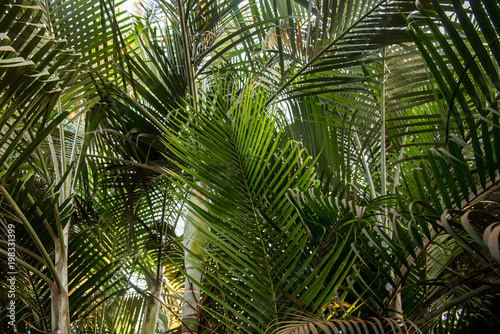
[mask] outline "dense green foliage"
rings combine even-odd
[[[240,0],[202,1],[163,0],[142,2],[133,16],[111,1],[51,1],[5,0],[0,11],[0,281],[1,333],[138,333],[156,325],[156,333],[455,333],[494,332],[500,301],[499,181],[500,161],[500,6],[493,1],[376,1]],[[185,302],[189,293],[197,299],[190,314]],[[15,257],[9,243],[15,237]],[[12,300],[16,311],[7,310]]]

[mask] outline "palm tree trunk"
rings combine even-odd
[[[57,206],[54,211],[58,229],[59,236],[55,241],[55,262],[56,274],[59,279],[59,284],[56,283],[51,290],[51,310],[52,332],[56,334],[70,334],[71,329],[70,320],[70,313],[68,288],[68,260],[69,228],[70,222],[69,217],[61,217]],[[67,159],[65,145],[65,125],[61,122],[58,126],[60,138],[60,158],[57,153],[53,143],[51,134],[48,136],[49,146],[51,151],[52,163],[54,170],[57,183],[63,182],[58,201],[59,205],[63,205],[70,197],[72,193],[71,183],[72,183],[71,173],[63,180],[67,170]],[[57,111],[58,115],[63,114],[60,96],[57,101]],[[49,176],[46,182],[50,182]],[[48,170],[45,174],[48,175]]]
[[[153,281],[151,292],[146,298],[146,307],[141,333],[144,334],[151,334],[155,333],[158,316],[161,305],[162,298],[163,280],[163,268],[164,267],[160,266],[160,271],[157,276]]]
[[[55,243],[55,265],[56,273],[59,279],[59,284],[55,283],[51,289],[51,324],[53,334],[70,334],[70,313],[68,291],[68,246],[69,226],[67,225],[63,230],[63,237],[61,243]]]
[[[387,186],[386,163],[386,97],[386,82],[387,78],[386,67],[386,49],[384,46],[383,51],[382,76],[381,91],[381,164],[380,168],[381,172],[381,196],[387,196]],[[398,317],[402,317],[402,308],[401,293],[397,292],[396,297],[391,302],[389,308],[392,309],[391,315]],[[383,223],[387,229],[389,237],[393,239],[393,231],[395,231],[395,226],[393,226],[388,216],[389,211],[387,207],[384,209],[385,213],[383,220]],[[391,270],[391,277],[395,278],[394,270]]]
[[[198,329],[200,321],[199,314],[200,291],[199,284],[201,281],[201,272],[199,268],[203,254],[203,236],[199,229],[203,227],[204,223],[197,213],[195,207],[201,208],[206,211],[206,206],[199,200],[203,197],[198,191],[192,190],[195,195],[191,195],[191,207],[187,218],[183,243],[185,247],[185,266],[186,274],[182,311],[182,325],[181,334],[198,333]],[[200,182],[198,184],[203,186]]]
[[[198,333],[198,329],[200,322],[199,312],[200,292],[199,284],[201,280],[202,275],[199,269],[201,263],[200,259],[203,254],[203,237],[199,229],[203,227],[204,223],[196,212],[196,207],[206,210],[206,206],[199,199],[204,197],[194,189],[191,189],[191,207],[187,217],[184,235],[183,244],[185,248],[184,255],[184,259],[186,274],[182,311],[182,319],[181,334]],[[185,19],[185,4],[183,0],[177,0],[179,11],[179,18],[181,37],[186,72],[187,90],[191,102],[191,106],[194,110],[198,110],[198,91],[194,64],[192,63],[193,57],[189,32]],[[200,182],[196,183],[206,189],[208,187]]]

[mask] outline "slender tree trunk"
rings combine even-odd
[[[198,207],[206,211],[205,205],[195,196],[191,196],[191,207],[187,218],[183,243],[186,248],[185,253],[185,267],[187,275],[185,280],[185,284],[182,311],[182,325],[181,334],[198,333],[198,329],[200,321],[199,314],[200,314],[198,305],[200,301],[200,290],[198,285],[201,281],[201,272],[196,268],[202,264],[200,260],[203,255],[203,237],[198,228],[203,227],[204,224],[193,207]],[[196,195],[201,197],[201,194],[193,190]]]
[[[187,217],[184,235],[183,244],[186,250],[184,259],[186,274],[182,311],[182,319],[181,334],[198,333],[198,329],[200,321],[199,313],[200,291],[198,284],[200,284],[202,275],[198,269],[201,264],[200,260],[203,253],[203,236],[197,228],[203,227],[204,223],[199,217],[193,207],[198,207],[206,211],[206,209],[197,196],[203,197],[200,193],[193,189],[192,192],[195,196],[191,196],[191,207]],[[192,58],[194,58],[191,47],[191,39],[185,18],[185,4],[183,0],[178,0],[180,30],[185,64],[188,97],[194,110],[198,111],[198,91],[196,79],[196,73]],[[207,189],[206,185],[198,182],[199,185]]]
[[[60,281],[60,285],[56,284],[51,288],[51,310],[52,334],[70,334],[70,313],[68,291],[68,247],[69,223],[63,230],[63,234],[62,243],[55,243],[55,266],[57,275]]]
[[[155,333],[158,316],[161,305],[162,298],[163,282],[163,268],[164,267],[160,266],[160,271],[157,275],[153,282],[150,295],[146,296],[146,307],[141,333],[144,334],[153,334]]]
[[[382,76],[381,93],[381,164],[380,168],[381,172],[381,195],[386,197],[387,193],[386,159],[386,112],[386,82],[387,78],[386,67],[386,49],[384,46],[383,51]],[[390,314],[397,317],[402,317],[402,308],[401,293],[397,293],[395,297],[391,302],[389,308],[393,310]],[[387,206],[384,210],[385,214],[383,219],[383,223],[387,230],[388,235],[392,240],[395,229],[388,216],[389,212]],[[391,270],[391,276],[394,280],[395,276],[394,270]]]

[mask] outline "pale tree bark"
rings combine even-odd
[[[163,266],[159,266],[159,271],[154,279],[153,279],[151,291],[146,298],[146,306],[141,333],[144,334],[153,334],[155,333],[160,307],[161,309],[162,299],[163,281],[164,271]]]
[[[194,206],[206,210],[205,206],[199,199],[204,197],[195,189],[191,189],[193,195],[191,197],[191,207],[186,220],[186,224],[184,232],[183,244],[185,248],[184,259],[186,274],[182,311],[182,317],[181,334],[189,334],[198,333],[200,320],[199,315],[200,289],[196,283],[200,284],[202,275],[198,268],[201,264],[199,260],[203,254],[203,237],[201,233],[197,228],[203,228],[205,224],[196,213]],[[195,68],[193,62],[194,57],[189,29],[186,23],[185,2],[182,0],[177,0],[179,15],[180,31],[186,72],[187,90],[189,100],[193,109],[198,112],[198,105],[199,99]],[[209,189],[203,184],[197,181],[197,184],[205,189]]]
[[[68,248],[69,224],[62,230],[63,234],[61,242],[55,243],[55,264],[56,274],[59,279],[59,284],[54,284],[51,288],[51,314],[52,334],[70,334],[70,313],[68,291]]]
[[[387,75],[386,70],[386,49],[384,46],[383,51],[382,76],[381,91],[381,167],[380,165],[381,173],[381,195],[386,197],[387,193],[386,157],[386,86]],[[391,302],[389,306],[391,310],[390,315],[398,317],[402,317],[402,308],[401,293],[398,292],[395,297]],[[396,228],[388,217],[389,211],[387,207],[384,209],[385,213],[383,223],[385,225],[388,234],[391,239],[393,238],[393,232]],[[395,275],[394,270],[391,270],[391,277],[395,280]]]
[[[190,198],[191,207],[187,217],[184,235],[183,244],[185,248],[185,265],[186,275],[184,292],[182,310],[182,323],[181,334],[198,333],[200,320],[199,315],[200,292],[199,285],[202,276],[197,267],[201,265],[200,259],[203,255],[203,236],[199,229],[204,227],[204,223],[193,207],[197,207],[206,211],[206,206],[201,202],[199,197],[204,198],[199,192],[192,190],[194,194]]]
[[[398,292],[391,302],[389,306],[390,311],[389,312],[390,315],[396,317],[401,318],[403,317],[402,312],[402,305],[401,294],[402,293]],[[394,275],[392,272],[391,275]]]
[[[51,288],[51,323],[52,333],[57,334],[70,334],[71,330],[70,315],[68,275],[68,256],[69,237],[70,217],[61,217],[58,206],[54,211],[57,224],[58,236],[54,241],[55,251],[55,269],[58,283],[54,284]],[[65,132],[64,123],[59,123],[60,146],[61,153],[59,158],[53,143],[52,136],[48,135],[48,140],[56,179],[56,183],[63,182],[62,186],[59,192],[59,197],[58,202],[61,207],[69,198],[70,200],[69,206],[73,205],[72,196],[74,192],[73,184],[74,182],[72,169],[63,181],[63,179],[68,167],[68,158],[65,147]],[[77,131],[75,134],[74,143],[69,161],[72,161],[75,157]],[[57,102],[57,107],[58,115],[62,113],[60,97]],[[81,117],[76,128],[79,129]]]

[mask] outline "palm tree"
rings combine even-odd
[[[137,141],[146,141],[161,153],[162,137],[173,131],[180,131],[184,126],[178,122],[179,117],[189,114],[190,110],[184,110],[185,100],[190,101],[190,109],[197,110],[198,99],[197,76],[204,72],[195,72],[218,60],[217,56],[210,56],[213,51],[236,46],[256,34],[258,30],[247,33],[247,29],[260,26],[256,22],[248,28],[237,2],[230,2],[218,4],[199,4],[195,11],[189,7],[189,3],[178,2],[173,4],[163,3],[162,11],[156,12],[157,6],[144,7],[145,19],[136,24],[137,38],[136,43],[127,46],[126,67],[119,67],[124,79],[129,83],[132,90],[128,92],[111,87],[106,82],[103,88],[108,94],[110,105],[114,107],[113,116],[117,124],[126,123],[129,128],[119,129],[124,137],[132,136]],[[199,291],[197,285],[192,282],[192,276],[198,275],[198,270],[186,263],[187,273],[182,322],[185,331],[193,331],[198,325],[198,309]],[[168,147],[163,149],[163,154],[168,158],[167,163],[149,160],[150,148],[146,160],[137,157],[131,158],[119,157],[121,163],[151,170],[151,163],[155,164],[155,172],[168,175],[176,167]],[[195,241],[201,239],[201,233],[190,225],[194,218],[190,213],[185,230],[184,244],[188,245],[185,256],[189,258],[194,249],[202,249]],[[167,23],[151,29],[150,25],[159,20],[167,20]],[[127,117],[120,116],[118,110],[128,108]],[[154,290],[161,291],[161,277],[156,277],[159,287]],[[154,298],[156,305],[154,309],[158,308],[158,298]],[[151,327],[157,322],[153,315]],[[232,31],[232,23],[239,25]],[[185,122],[189,123],[189,117],[185,117]],[[143,117],[133,116],[137,113]],[[120,35],[120,31],[115,32]]]
[[[365,245],[361,240],[355,248],[367,269],[371,274],[368,279],[363,280],[364,274],[354,267],[350,277],[356,284],[346,282],[349,292],[336,297],[337,311],[330,311],[330,317],[341,309],[344,318],[363,310],[369,315],[385,316],[389,310],[413,320],[420,318],[415,325],[432,326],[426,323],[454,307],[460,309],[459,305],[466,300],[480,305],[479,300],[471,298],[487,291],[494,293],[498,287],[495,274],[496,268],[492,259],[487,258],[495,253],[480,256],[485,267],[476,268],[471,275],[463,275],[457,282],[453,282],[453,277],[449,273],[459,273],[449,265],[444,265],[453,261],[463,261],[463,251],[481,254],[479,250],[450,229],[447,221],[454,219],[455,212],[452,216],[438,216],[443,209],[461,209],[475,203],[469,194],[478,192],[473,184],[477,182],[488,189],[494,190],[496,177],[493,149],[488,143],[482,148],[481,137],[492,138],[495,121],[486,117],[494,117],[489,108],[495,110],[497,102],[492,91],[498,90],[495,86],[496,79],[494,74],[488,79],[483,73],[497,73],[498,63],[494,61],[494,52],[485,58],[484,44],[476,44],[476,49],[483,59],[478,66],[473,55],[466,58],[468,63],[461,65],[460,80],[449,89],[441,78],[442,74],[450,72],[449,67],[440,57],[441,52],[447,52],[447,59],[455,62],[455,67],[459,68],[454,49],[447,46],[446,38],[440,36],[438,22],[442,22],[450,34],[453,45],[464,45],[460,50],[460,56],[465,57],[470,54],[467,44],[463,42],[462,35],[458,30],[464,29],[464,34],[476,40],[477,30],[471,29],[474,25],[465,10],[456,2],[452,8],[437,4],[432,12],[422,7],[420,17],[413,13],[409,15],[411,31],[407,36],[405,31],[396,32],[403,35],[398,41],[400,45],[394,45],[394,39],[383,39],[384,35],[392,31],[388,29],[378,29],[374,32],[364,32],[374,22],[392,22],[392,29],[409,24],[403,18],[386,14],[395,3],[381,3],[369,5],[365,12],[360,11],[359,20],[353,20],[352,26],[344,25],[345,30],[335,40],[324,42],[327,46],[312,57],[292,75],[288,81],[281,79],[282,86],[267,99],[266,107],[270,105],[275,97],[288,90],[288,96],[283,97],[296,102],[290,108],[300,116],[302,112],[313,119],[312,125],[321,128],[320,132],[303,131],[296,138],[306,141],[307,145],[312,145],[311,150],[318,150],[317,142],[322,142],[321,136],[326,134],[328,138],[339,136],[335,139],[340,150],[330,149],[326,152],[344,157],[333,161],[334,174],[333,178],[337,178],[343,196],[362,195],[350,189],[344,190],[341,184],[354,183],[358,187],[367,189],[372,200],[389,193],[387,187],[391,176],[393,192],[397,197],[398,201],[383,205],[383,214],[378,214],[378,222],[370,224],[359,238],[371,241]],[[200,179],[207,179],[213,192],[205,192],[201,189],[197,189],[212,203],[218,203],[209,206],[209,211],[218,212],[213,219],[199,211],[211,232],[204,232],[216,249],[224,256],[209,255],[206,273],[207,281],[206,298],[215,300],[208,309],[207,313],[217,308],[213,304],[220,303],[220,311],[213,316],[219,320],[224,313],[226,322],[236,321],[229,326],[222,322],[212,324],[212,328],[231,328],[240,332],[244,328],[238,315],[248,321],[247,326],[255,326],[259,319],[268,324],[278,317],[276,313],[270,312],[267,318],[263,311],[273,310],[272,306],[259,306],[260,313],[252,319],[250,305],[257,304],[257,300],[263,300],[263,295],[272,296],[281,293],[301,306],[303,302],[298,291],[291,293],[268,281],[267,289],[257,291],[256,287],[244,279],[246,275],[240,274],[236,277],[227,277],[227,273],[235,273],[239,267],[247,276],[250,269],[246,258],[240,259],[245,254],[260,254],[257,250],[242,252],[246,248],[242,235],[245,227],[251,224],[237,224],[234,216],[224,216],[219,213],[222,200],[218,195],[219,183],[226,184],[228,176],[209,179],[209,174],[213,172],[214,166],[233,166],[234,164],[219,162],[225,155],[213,152],[230,151],[227,146],[232,138],[214,134],[215,129],[225,128],[223,123],[227,123],[233,117],[223,118],[219,109],[231,111],[242,107],[238,99],[234,98],[229,105],[220,104],[210,105],[198,116],[206,121],[196,120],[200,124],[206,124],[208,129],[200,125],[192,130],[195,134],[196,145],[186,143],[174,144],[179,146],[177,156],[184,154],[185,160],[190,162],[189,169],[196,172],[184,170]],[[493,24],[489,21],[486,11],[495,12],[498,7],[475,5],[473,13],[485,21],[479,26],[488,31],[489,39],[483,38],[494,49],[499,37],[493,33]],[[463,92],[459,89],[462,82],[473,81],[467,76],[466,67],[485,66],[483,70],[475,69],[478,74],[474,79],[481,88],[486,99],[482,102],[474,101],[473,93],[477,93],[477,89]],[[492,233],[495,225],[491,225],[486,231],[491,246],[486,246],[486,241],[482,241],[470,226],[478,224],[484,217],[473,223],[469,223],[461,233],[468,231],[473,238],[489,254],[499,243]],[[456,115],[456,126],[447,126],[449,117],[443,110],[441,104],[443,100],[453,105],[455,97],[465,109],[463,119]],[[471,120],[471,108],[488,108],[488,112],[481,115],[484,122],[482,136],[478,136],[475,130],[477,122]],[[411,70],[420,80],[408,82],[407,86],[402,86],[400,80],[398,88],[389,80],[396,80],[403,70]],[[394,150],[392,156],[397,167],[393,175],[388,176],[386,172],[386,156]],[[272,242],[263,242],[262,230],[260,234],[252,233],[253,238],[249,238],[254,246],[260,240],[276,257]],[[414,150],[416,144],[427,145],[440,150],[440,157],[436,158],[425,150]],[[408,204],[417,200],[431,205],[416,217],[413,211],[417,207]],[[428,288],[423,295],[419,286],[429,284],[432,280],[441,282],[446,287],[441,289]],[[459,17],[461,26],[456,28],[449,17],[448,10],[453,10]],[[444,257],[437,257],[436,249],[443,246],[455,250]],[[343,179],[340,172],[347,174],[354,161],[355,166],[361,165],[360,172],[352,171],[351,178]],[[440,84],[436,88],[427,80],[421,79],[428,76],[424,66],[429,66],[432,79]],[[276,35],[287,34],[289,41],[294,34],[290,24]],[[375,52],[362,52],[352,48],[358,45],[364,45],[366,49],[376,48],[383,50]],[[414,161],[422,161],[422,173],[412,174]],[[469,149],[468,140],[474,157],[473,164],[468,165],[465,153]],[[249,151],[261,152],[253,146],[238,149],[234,156]],[[311,205],[315,202],[320,205],[322,197],[312,198],[306,202],[297,202],[302,205]],[[207,137],[204,148],[200,143],[205,133],[210,133],[213,142],[217,137],[217,143],[212,143]],[[245,133],[244,127],[225,131],[228,135]],[[327,304],[325,299],[322,304],[313,305],[316,310],[310,311],[320,316],[323,305]],[[263,216],[259,218],[265,221],[269,216],[271,221],[277,214],[274,210],[271,216],[262,215],[260,208],[254,210]],[[430,230],[429,222],[435,221],[436,212],[443,229],[433,223],[434,230]],[[234,193],[226,193],[222,198],[226,200],[239,197]],[[458,296],[452,293],[454,286],[460,286],[463,292]],[[281,70],[285,69],[283,52],[279,51]],[[402,158],[407,151],[413,153],[407,164]],[[445,142],[451,131],[455,132],[454,142]],[[270,221],[263,229],[267,233],[275,227]],[[426,30],[435,33],[436,43],[426,34]],[[435,131],[432,127],[436,124],[443,124],[442,130]],[[406,246],[404,251],[400,252],[397,242]],[[250,277],[271,277],[268,275],[260,275],[256,272]],[[373,178],[373,170],[378,171],[380,179]],[[290,68],[295,63],[296,59],[290,55]],[[241,180],[254,180],[243,173]],[[410,226],[409,233],[401,229],[407,224]],[[268,274],[279,274],[279,270],[269,270]],[[210,288],[215,286],[215,291],[225,297],[217,296]],[[387,129],[393,133],[392,138],[386,128],[388,124],[395,124]],[[298,327],[308,328],[309,324],[300,323]],[[262,258],[257,257],[259,263],[269,263]],[[366,297],[367,291],[375,291],[374,295]],[[258,98],[251,104],[258,109]],[[257,155],[247,159],[266,159]],[[402,304],[393,302],[398,298],[403,298]],[[410,119],[422,119],[422,122],[409,122]],[[430,164],[430,169],[423,160],[427,157]],[[250,138],[247,145],[257,145]],[[237,231],[231,230],[232,224],[238,226]],[[302,129],[296,125],[294,135]],[[420,271],[423,262],[427,272]],[[350,301],[348,307],[342,306],[346,300]],[[310,89],[325,88],[315,93]],[[266,199],[267,210],[272,200]],[[235,295],[243,299],[239,302],[235,301]],[[244,208],[243,204],[233,205],[237,208]],[[402,135],[397,129],[407,129]],[[376,288],[365,282],[375,282]],[[248,297],[249,292],[255,292],[254,297]],[[367,306],[362,307],[355,304],[362,302]],[[456,167],[449,172],[447,165]],[[450,83],[454,76],[447,74]],[[312,124],[302,118],[301,123]],[[418,52],[425,56],[417,59]],[[479,283],[480,288],[470,289]],[[408,56],[412,57],[415,61],[408,61]],[[450,116],[453,108],[448,106]],[[185,153],[185,147],[190,148],[189,152]],[[477,172],[477,181],[472,180]],[[279,50],[284,48],[277,42]],[[213,276],[208,275],[210,271],[215,272]],[[469,83],[469,87],[474,87],[474,83]],[[475,104],[465,104],[469,100]],[[310,109],[299,110],[304,106]],[[486,183],[489,174],[490,184]],[[286,176],[282,174],[281,178],[286,180]],[[406,184],[402,185],[400,180],[404,180]],[[196,151],[197,144],[202,146]],[[223,244],[227,237],[230,241]],[[457,98],[461,94],[469,94],[464,96]],[[339,166],[339,160],[345,164]],[[404,214],[410,208],[410,214]],[[452,145],[447,150],[445,145]],[[257,182],[264,182],[260,177]],[[279,310],[275,304],[274,311]],[[312,217],[318,213],[313,211]],[[376,245],[374,250],[370,244]],[[403,291],[411,291],[402,295]],[[372,256],[369,251],[377,254]],[[440,46],[445,51],[439,51]],[[313,219],[307,216],[303,219]],[[235,285],[242,289],[238,291]],[[240,157],[239,161],[246,161]],[[251,216],[245,213],[244,217]],[[238,115],[237,120],[242,117]],[[362,248],[366,249],[361,253]]]
[[[344,7],[335,9],[338,13],[349,10],[356,15],[348,16],[351,20],[335,22],[336,37],[333,41],[325,31],[315,27],[324,26],[328,27],[328,20],[316,15],[315,24],[309,19],[303,30],[295,29],[295,24],[278,23],[272,29],[268,28],[268,40],[259,54],[265,69],[265,81],[259,77],[252,85],[264,86],[272,91],[273,87],[281,87],[268,97],[266,105],[270,106],[276,97],[287,92],[286,98],[291,101],[288,110],[295,112],[291,129],[294,137],[304,142],[309,152],[318,152],[321,148],[323,135],[334,140],[325,152],[330,153],[332,157],[322,155],[322,168],[329,167],[333,172],[331,178],[336,181],[331,188],[326,187],[325,194],[337,194],[351,200],[360,196],[368,202],[388,193],[388,182],[392,179],[392,192],[404,197],[409,204],[415,198],[410,195],[419,191],[407,187],[409,183],[413,188],[412,182],[419,182],[407,178],[413,175],[407,171],[412,169],[413,161],[425,158],[425,151],[414,149],[416,144],[427,145],[440,145],[434,138],[444,138],[442,132],[436,132],[432,127],[447,117],[439,116],[439,93],[435,93],[425,71],[425,64],[419,56],[419,43],[416,36],[396,29],[406,27],[408,23],[398,14],[386,14],[395,12],[395,6],[408,5],[403,12],[410,14],[415,8],[409,3],[394,3],[374,2],[362,7]],[[212,179],[208,191],[192,180],[207,180],[208,176],[197,173],[207,173],[203,168],[210,160],[201,152],[217,150],[212,146],[209,150],[200,145],[200,140],[208,130],[200,125],[210,121],[210,130],[216,124],[223,129],[225,125],[215,121],[228,122],[229,118],[222,118],[220,109],[232,111],[245,104],[240,96],[234,92],[239,89],[251,96],[253,91],[237,84],[220,87],[212,83],[216,88],[203,94],[209,98],[193,105],[190,110],[190,117],[179,115],[180,120],[170,137],[187,136],[182,124],[197,123],[188,137],[194,136],[194,143],[173,141],[171,151],[177,151],[174,162],[178,163],[178,167],[191,177],[184,180],[189,186],[185,191],[191,191],[195,195],[200,194],[199,199],[210,212],[204,213],[204,209],[195,210],[205,225],[209,221],[210,231],[221,229],[220,220],[227,222],[221,226],[229,225],[237,219],[232,216],[224,217],[212,203],[221,203],[217,182],[227,182],[228,176]],[[368,314],[381,315],[396,304],[391,302],[400,294],[403,278],[398,262],[390,261],[386,254],[397,251],[394,242],[388,242],[396,232],[396,238],[403,238],[405,245],[410,245],[419,240],[400,236],[401,213],[408,209],[408,204],[400,197],[398,202],[384,202],[381,213],[369,215],[378,219],[373,223],[367,223],[365,227],[382,224],[375,231],[380,234],[380,239],[369,240],[377,247],[372,252],[377,251],[378,255],[374,257],[358,255],[364,259],[373,259],[373,263],[380,262],[380,258],[386,259],[385,266],[393,264],[389,274],[384,274],[385,268],[367,267],[376,274],[370,278],[380,277],[382,283],[373,298],[382,298],[380,306],[375,305],[368,308]],[[223,330],[242,330],[241,320],[249,326],[256,321],[244,312],[253,312],[248,307],[249,301],[261,300],[263,295],[267,296],[273,288],[256,292],[255,298],[243,298],[251,286],[250,281],[244,281],[242,275],[232,279],[226,277],[227,271],[234,272],[238,264],[225,262],[226,259],[239,258],[233,253],[229,256],[221,251],[223,255],[212,260],[217,264],[210,270],[216,273],[216,279],[205,271],[203,277],[211,282],[205,291],[208,306],[206,312],[216,312],[218,318],[224,313],[233,326],[220,323],[212,325],[216,328]],[[354,299],[346,294],[338,297],[336,312],[341,309],[345,317],[360,309],[352,305],[365,300],[364,293],[357,292],[358,285],[362,286],[363,291],[371,291],[374,287],[367,286],[361,281],[349,287]],[[397,259],[405,259],[416,252],[424,254],[427,248],[436,244],[436,235],[429,235],[433,243],[426,242],[409,248],[409,254],[399,254]],[[231,67],[222,66],[217,74],[230,81],[232,74],[237,73],[238,67],[231,63]],[[389,176],[384,172],[387,152],[391,153],[391,158],[397,166],[395,173]],[[294,208],[308,212],[306,208],[317,201],[316,197],[310,197],[308,201],[295,201]],[[413,77],[419,78],[416,82],[408,80],[407,85],[401,88],[400,73],[409,70]],[[218,232],[214,235],[207,233],[205,227],[202,231],[216,249],[221,248]],[[295,47],[294,38],[303,35],[310,45],[301,49]],[[247,249],[241,242],[241,236],[237,235],[239,239],[228,242],[234,250]],[[423,195],[420,199],[439,207],[439,200],[434,196],[427,197]],[[367,28],[373,26],[374,22],[384,22],[386,28],[368,32]],[[264,325],[273,321],[274,312],[269,312],[268,318],[257,315],[262,318],[261,331]],[[272,66],[279,63],[281,71],[276,77],[270,76]],[[404,306],[412,308],[414,304],[405,302],[392,310],[401,313]],[[278,13],[279,8],[275,6],[276,12],[270,13],[262,8],[264,20]],[[363,196],[362,192],[351,189],[350,183],[361,189],[366,188],[370,196]],[[315,212],[304,214],[302,220],[317,220]],[[403,164],[402,158],[407,151],[412,154],[408,164]],[[293,301],[300,300],[291,293],[277,290]],[[242,290],[235,293],[234,287],[223,289],[234,281]],[[303,13],[302,8],[289,5],[293,14]],[[329,73],[334,74],[337,69],[343,69],[340,77],[324,75]],[[199,270],[194,273],[205,270],[200,261],[193,263]],[[437,266],[436,275],[441,275],[447,267]],[[272,47],[276,48],[277,57],[266,58],[272,51]],[[187,153],[183,152],[185,147],[194,147],[200,149]],[[317,315],[322,308],[320,303],[312,306]],[[432,185],[439,177],[433,180],[429,179],[427,189],[435,189]],[[222,298],[208,288],[217,286]],[[386,282],[392,282],[392,291],[385,290]],[[232,166],[228,163],[214,162],[214,166]],[[389,214],[389,208],[398,208],[398,214]],[[325,210],[341,210],[337,207],[326,205]],[[319,87],[325,88],[318,94],[310,90]],[[316,127],[315,131],[303,130],[307,125]],[[241,126],[228,132],[235,133],[243,131]],[[219,220],[217,228],[212,225],[211,219]],[[185,163],[179,163],[177,158],[183,154]],[[364,46],[359,51],[353,50],[353,45]],[[380,178],[373,177],[373,170],[379,171]],[[239,198],[239,196],[226,194],[223,198]],[[206,315],[206,320],[200,320],[210,326],[210,318]],[[298,62],[298,55],[302,55],[305,59],[302,63]],[[251,54],[252,49],[241,48],[240,50]],[[332,10],[323,8],[319,10],[331,14]],[[238,304],[235,299],[235,295],[243,299]],[[288,120],[287,116],[283,116],[279,121],[284,122]],[[196,96],[198,89],[194,89],[190,96]],[[403,136],[397,129],[407,129]],[[219,143],[225,144],[229,139],[220,139]],[[227,150],[227,146],[223,145],[217,151]],[[327,304],[326,300],[332,296],[330,291],[323,303]],[[241,228],[231,234],[242,234]],[[421,224],[424,235],[428,228]],[[255,58],[248,59],[251,64],[255,64]],[[411,217],[406,216],[406,222],[413,221]],[[259,254],[254,248],[249,254]],[[348,308],[344,306],[347,299],[350,303]],[[398,38],[387,38],[388,33]],[[249,268],[243,267],[242,272],[248,272]],[[351,166],[362,167],[353,171]],[[217,212],[215,219],[210,211]],[[443,13],[452,8],[444,7]],[[421,122],[409,121],[422,118]],[[367,52],[363,50],[377,50],[377,52]],[[256,106],[259,111],[258,102],[252,101]],[[406,190],[401,184],[404,178]],[[229,233],[228,230],[223,233],[226,238]],[[313,34],[322,38],[311,38]],[[270,305],[263,310],[273,309]],[[457,258],[457,252],[450,258]],[[284,46],[287,41],[291,41],[288,46]],[[395,124],[391,128],[385,124]],[[288,66],[289,73],[283,70]],[[220,102],[229,99],[230,103]],[[373,127],[373,123],[382,125]],[[397,225],[389,224],[393,220]],[[268,233],[269,228],[262,228]],[[326,272],[324,277],[331,277]],[[290,89],[292,83],[296,88]],[[387,144],[386,138],[392,140]],[[463,286],[470,282],[465,280]],[[208,103],[212,99],[217,102]],[[271,279],[269,285],[274,286]],[[275,304],[274,311],[279,308]],[[183,164],[188,162],[188,168]],[[242,204],[234,207],[244,207]],[[415,232],[411,238],[416,238]],[[363,277],[360,272],[357,277]],[[239,264],[247,263],[242,260]],[[401,265],[408,263],[404,260]],[[229,73],[225,77],[222,73]],[[364,246],[361,241],[359,247]],[[247,144],[256,144],[251,141]],[[189,281],[188,286],[194,283]],[[379,78],[385,79],[380,82]],[[286,80],[288,74],[290,79]],[[416,251],[411,248],[416,247]]]
[[[56,70],[50,61],[43,62],[68,88],[32,78],[39,86],[34,97],[26,107],[19,95],[3,93],[2,123],[6,130],[2,187],[4,199],[2,222],[21,221],[29,233],[26,238],[49,237],[54,220],[56,242],[62,240],[73,202],[53,200],[61,188],[66,196],[76,190],[87,195],[78,202],[96,204],[99,217],[91,228],[78,228],[74,238],[82,248],[94,249],[80,263],[101,263],[92,280],[75,279],[79,292],[70,295],[83,296],[93,283],[84,314],[95,312],[94,330],[120,330],[119,319],[129,319],[129,332],[137,331],[138,318],[142,311],[142,331],[154,331],[159,315],[165,264],[164,236],[176,236],[168,228],[167,210],[175,222],[185,213],[175,205],[190,207],[184,234],[185,261],[184,332],[346,332],[450,331],[466,324],[475,313],[485,313],[484,299],[498,292],[498,230],[494,199],[497,184],[498,130],[499,6],[492,3],[426,2],[397,1],[285,2],[163,2],[135,25],[136,34],[126,34],[109,9],[101,8],[115,34],[103,33],[92,47],[90,38],[75,39],[74,46],[85,54],[92,49],[113,52],[106,35],[120,47],[113,70],[94,53],[88,56],[96,74],[72,82],[72,72]],[[80,158],[77,170],[106,186],[67,188],[63,170],[71,171],[70,161],[54,154],[68,137],[62,125],[63,113],[52,121],[51,110],[71,111],[62,101],[90,108],[87,132],[100,127],[102,135],[84,144],[94,150],[88,166]],[[30,247],[24,253],[43,265],[16,259],[47,284],[31,283],[37,287],[55,286],[50,277],[65,277],[55,269],[49,273],[51,262],[64,268],[64,255],[50,261],[51,251]],[[97,257],[103,245],[93,241],[104,229],[97,224],[117,226],[116,238],[134,234],[136,243],[115,243],[116,257],[105,259]],[[15,10],[28,17],[38,9],[10,6],[0,22],[14,35],[17,30]],[[138,266],[151,283],[150,291],[134,288],[147,297],[138,299],[129,293]],[[39,193],[18,169],[20,165],[43,179]],[[38,59],[19,52],[24,58],[3,58],[2,63],[26,66]],[[25,106],[26,128],[11,118],[18,106]],[[68,34],[81,32],[69,23],[51,25]],[[61,300],[64,283],[52,289],[52,300]],[[69,94],[51,100],[45,95],[55,89]],[[37,212],[36,207],[54,207],[54,216]],[[51,328],[69,330],[69,322],[59,325],[55,318]],[[48,106],[37,114],[40,100]],[[69,308],[64,300],[53,307]],[[48,232],[29,229],[43,225]],[[32,203],[41,203],[23,214]]]
[[[79,186],[76,181],[81,170],[85,168],[84,155],[88,142],[84,137],[84,111],[94,107],[98,100],[89,72],[103,70],[110,65],[102,63],[113,55],[114,49],[108,45],[112,36],[107,30],[108,25],[99,14],[115,9],[98,1],[73,2],[3,1],[0,19],[3,33],[1,68],[1,133],[2,151],[1,160],[2,226],[14,226],[16,255],[11,257],[20,275],[13,277],[19,290],[11,300],[16,302],[17,322],[4,330],[26,330],[29,324],[47,332],[70,333],[70,318],[82,313],[74,303],[71,308],[69,293],[86,307],[84,314],[94,309],[103,291],[111,287],[101,286],[113,260],[105,259],[96,260],[96,254],[105,249],[87,238],[92,234],[75,226],[72,231],[73,197]],[[6,235],[2,233],[2,254],[7,255]],[[86,249],[88,257],[77,255],[82,249]],[[79,262],[67,262],[77,257]],[[28,307],[29,313],[23,312]]]

